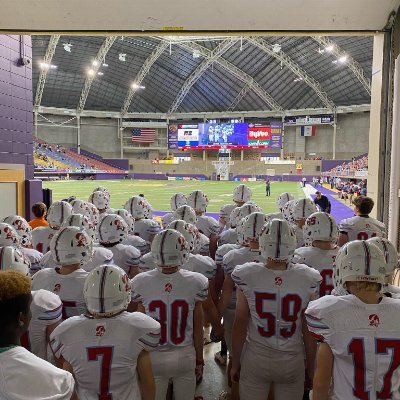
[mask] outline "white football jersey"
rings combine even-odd
[[[145,240],[138,236],[132,235],[128,235],[126,239],[121,242],[121,244],[123,244],[136,247],[140,252],[142,256],[149,252],[150,251],[150,247],[148,243]]]
[[[140,258],[139,262],[139,266],[140,272],[146,272],[157,268],[157,265],[151,253],[149,252]]]
[[[202,215],[197,217],[196,227],[199,229],[200,233],[202,233],[209,238],[213,234],[218,235],[220,231],[220,227],[218,221],[217,221],[212,217],[204,215]]]
[[[218,246],[220,246],[226,244],[236,244],[237,242],[237,234],[236,229],[231,228],[222,232],[219,237],[218,242]]]
[[[166,229],[168,225],[172,222],[173,222],[174,218],[173,214],[174,213],[170,212],[162,216],[161,221],[162,221],[162,225],[163,229]]]
[[[52,229],[48,226],[44,227],[40,227],[36,228],[32,231],[32,245],[34,249],[44,254],[50,251],[50,242],[54,235],[58,233],[58,230],[56,230]]]
[[[84,285],[88,272],[82,269],[81,268],[67,275],[62,275],[58,272],[59,268],[55,269],[49,268],[37,272],[32,279],[32,290],[45,289],[58,295],[63,303],[63,319],[78,315],[86,311],[86,306],[84,301],[83,292]]]
[[[214,278],[216,274],[216,270],[217,268],[215,263],[213,259],[207,256],[203,256],[199,254],[189,254],[189,256],[182,268],[186,270],[199,273],[205,277],[210,280]]]
[[[134,224],[134,235],[138,236],[144,240],[149,243],[150,241],[150,237],[155,235],[160,232],[161,228],[157,221],[156,221],[152,219],[139,219],[141,220],[136,220]]]
[[[17,346],[0,354],[0,399],[5,400],[24,400],[22,399],[47,400],[51,399],[58,400],[70,400],[74,392],[75,384],[73,376],[68,372],[58,368],[43,360],[21,346]]]
[[[251,316],[248,328],[248,340],[256,343],[264,347],[285,352],[297,353],[303,351],[302,328],[302,312],[307,306],[311,297],[317,293],[321,277],[319,272],[305,265],[289,263],[286,270],[276,270],[268,269],[263,263],[249,263],[236,267],[231,275],[238,288],[242,290],[247,300]]]
[[[32,291],[32,300],[30,308],[32,316],[29,327],[29,331],[21,337],[21,344],[37,356],[45,360],[49,360],[51,358],[47,351],[47,340],[46,333],[47,327],[61,321],[62,315],[62,303],[59,297],[55,294],[47,290]]]
[[[108,248],[113,254],[113,263],[123,269],[128,274],[130,267],[139,266],[139,262],[141,255],[139,250],[132,246],[121,244],[116,245]]]
[[[221,266],[223,261],[223,258],[229,251],[243,247],[238,244],[224,244],[226,245],[219,246],[217,249],[215,257],[215,261],[217,265],[217,266]]]
[[[41,269],[41,264],[40,264],[44,254],[34,249],[21,247],[20,249],[23,255],[29,260],[31,265],[30,268],[30,274],[32,275]]]
[[[342,220],[339,225],[339,231],[342,233],[347,233],[348,237],[348,241],[361,240],[366,240],[372,237],[385,237],[386,228],[385,224],[370,217],[355,216],[350,218]]]
[[[304,230],[296,225],[294,225],[294,228],[296,236],[296,248],[299,248],[304,246],[305,244],[304,235]]]
[[[330,294],[334,288],[333,283],[333,266],[339,247],[331,250],[325,250],[311,246],[297,248],[291,261],[294,263],[304,264],[315,269],[315,270],[319,271],[322,277],[322,281],[320,285],[319,294],[320,297]]]
[[[110,399],[140,399],[137,374],[137,359],[142,350],[151,351],[157,347],[160,339],[160,324],[144,314],[123,312],[115,317],[96,319],[82,315],[68,319],[58,326],[51,335],[51,346],[57,358],[62,357],[72,366],[77,385],[78,398],[87,400]]]
[[[193,346],[193,311],[197,302],[206,300],[208,296],[208,281],[205,277],[198,273],[181,269],[174,273],[170,274],[165,274],[156,269],[139,274],[131,280],[132,290],[132,301],[137,302],[141,301],[147,314],[162,324],[160,346],[156,351],[168,351],[178,347]]]
[[[314,334],[316,338],[327,343],[334,354],[333,373],[333,400],[382,399],[397,399],[399,395],[400,381],[399,377],[400,369],[400,319],[393,317],[400,315],[400,301],[384,297],[379,304],[366,304],[353,295],[345,296],[326,296],[310,303],[305,313],[309,330]]]

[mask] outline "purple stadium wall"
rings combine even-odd
[[[26,218],[30,217],[30,200],[38,201],[42,199],[41,181],[34,181],[33,140],[32,134],[33,126],[33,104],[32,81],[32,63],[26,66],[20,64],[20,60],[22,55],[32,60],[31,36],[9,35],[0,35],[0,163],[11,164],[21,164],[25,165],[26,190]]]

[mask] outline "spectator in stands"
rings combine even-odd
[[[32,229],[43,226],[47,226],[49,225],[45,218],[47,214],[47,207],[44,203],[40,202],[39,203],[35,203],[32,207],[32,211],[36,218],[32,219],[29,223]]]
[[[330,213],[331,211],[331,204],[327,196],[324,195],[319,191],[316,192],[316,198],[315,196],[314,202],[322,212]]]

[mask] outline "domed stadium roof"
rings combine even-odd
[[[35,105],[74,109],[126,112],[205,112],[282,110],[359,105],[370,103],[370,81],[372,72],[373,36],[326,37],[298,36],[169,36],[158,37],[152,36],[33,36],[33,74]]]

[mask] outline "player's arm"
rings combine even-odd
[[[128,276],[130,280],[140,273],[140,269],[138,265],[133,265],[135,266],[130,266],[128,272]]]
[[[150,356],[148,352],[144,350],[142,350],[138,357],[137,364],[137,369],[138,373],[140,390],[141,390],[142,400],[155,400],[155,383],[152,368]]]
[[[247,334],[247,330],[250,313],[248,303],[246,298],[242,291],[238,287],[237,292],[237,298],[235,318],[232,331],[236,333],[232,337],[232,348],[233,350],[231,375],[232,381],[239,382],[240,366],[240,360],[243,348],[246,338]]]
[[[196,355],[196,359],[198,362],[203,361],[203,346],[204,342],[203,337],[203,321],[204,323],[203,313],[202,302],[196,302],[193,315],[193,335],[195,351]]]
[[[315,368],[315,362],[317,350],[317,343],[316,338],[312,337],[308,329],[307,322],[303,311],[302,316],[302,331],[306,360],[306,381],[308,388],[306,389],[311,389],[311,385],[313,381],[313,377]]]
[[[314,375],[313,386],[313,400],[329,400],[330,398],[329,394],[331,385],[332,377],[333,364],[334,360],[333,354],[328,344],[324,343],[320,343],[317,354],[317,368]]]
[[[212,297],[212,293],[213,279],[209,280],[209,287],[207,299],[202,303],[203,310],[206,318],[211,324],[215,332],[215,340],[221,340],[224,335],[224,329],[221,323],[221,319],[218,312],[215,304]]]
[[[209,242],[209,248],[210,256],[214,261],[215,259],[215,254],[217,250],[218,246],[218,235],[214,233],[210,235]]]
[[[347,233],[343,232],[340,232],[337,243],[339,247],[341,247],[348,242],[348,237]]]
[[[230,303],[232,295],[234,288],[234,283],[232,279],[230,274],[225,274],[225,278],[223,284],[221,295],[218,304],[218,311],[221,318]]]

